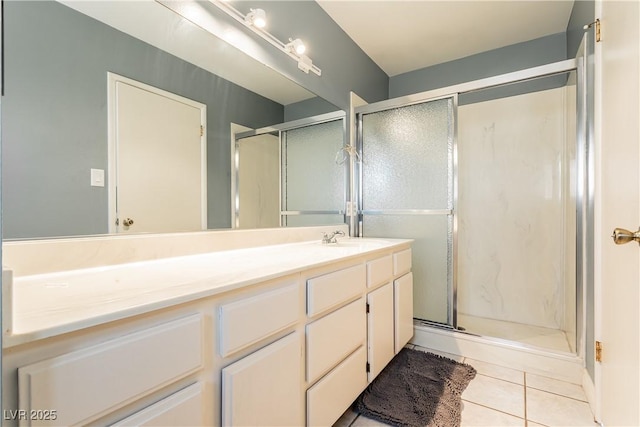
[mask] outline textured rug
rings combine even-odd
[[[357,399],[355,407],[359,413],[365,416],[394,426],[431,427],[451,427],[460,426],[462,405],[461,394],[477,373],[473,367],[430,353],[405,348],[399,352],[388,365]]]

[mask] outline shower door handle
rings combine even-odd
[[[632,232],[628,230],[620,228],[615,228],[611,237],[612,237],[615,244],[620,245],[628,243],[632,241],[636,241],[640,244],[640,228],[637,232]]]

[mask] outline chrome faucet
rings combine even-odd
[[[338,230],[330,233],[327,233],[323,232],[322,244],[328,244],[337,243],[337,237],[338,235],[344,237],[345,235],[346,234],[342,231]]]

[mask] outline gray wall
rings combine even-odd
[[[585,31],[583,27],[595,20],[595,0],[575,0],[567,29],[567,56],[571,58],[575,57]]]
[[[389,97],[393,98],[420,92],[449,86],[461,83],[498,75],[567,59],[566,50],[566,33],[559,33],[549,36],[508,46],[425,68],[391,77],[389,85]]]
[[[336,106],[319,97],[315,97],[304,101],[290,104],[285,106],[284,116],[286,122],[332,112],[339,110]]]
[[[2,101],[3,195],[4,238],[94,234],[107,232],[107,188],[89,187],[89,168],[107,169],[107,70],[207,104],[208,195],[209,228],[230,227],[230,121],[255,128],[284,121],[284,106],[242,88],[75,11],[55,2],[9,1],[5,4],[5,96]]]

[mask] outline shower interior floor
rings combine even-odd
[[[565,331],[554,329],[498,320],[479,317],[458,313],[458,326],[464,328],[466,332],[486,337],[491,337],[513,341],[532,346],[539,347],[555,351],[573,353],[571,348]]]

